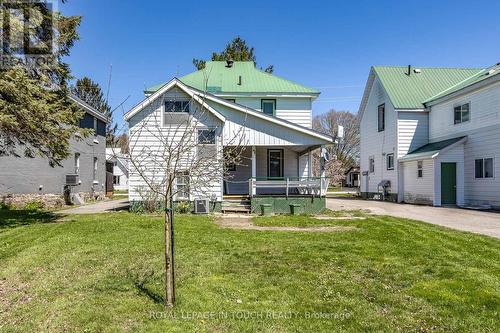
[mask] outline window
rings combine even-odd
[[[216,158],[217,154],[216,134],[214,129],[199,129],[197,139],[198,144],[197,149],[197,155],[199,159],[204,158],[211,159]]]
[[[74,158],[74,169],[75,174],[79,174],[80,168],[80,153],[75,153]]]
[[[385,104],[382,104],[378,106],[378,131],[380,132],[385,130]]]
[[[387,170],[394,170],[394,154],[392,153],[386,155],[386,160]]]
[[[119,185],[120,183],[120,176],[113,176],[113,184],[115,185]]]
[[[423,161],[417,161],[417,177],[419,178],[423,178]]]
[[[284,154],[284,150],[280,149],[268,149],[268,178],[274,179],[277,178],[283,178],[284,168],[283,158]]]
[[[459,124],[470,120],[470,105],[471,104],[467,103],[462,105],[454,107],[454,124]]]
[[[176,190],[177,198],[180,199],[189,199],[189,173],[187,172],[178,172],[176,176]]]
[[[370,173],[374,173],[375,171],[375,161],[373,156],[369,158],[369,171]]]
[[[216,137],[214,129],[200,129],[202,130],[198,130],[198,143],[201,144],[215,144]]]
[[[189,101],[166,101],[165,104],[165,112],[189,112],[190,110],[190,105]]]
[[[98,165],[98,159],[99,158],[95,157],[93,159],[93,179],[96,180]]]
[[[494,174],[493,158],[486,158],[484,159],[476,159],[475,162],[475,178],[492,178],[494,177],[493,172]]]
[[[262,112],[266,114],[274,116],[275,114],[276,104],[276,100],[270,99],[263,99],[261,102],[261,104]]]

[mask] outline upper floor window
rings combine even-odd
[[[262,99],[261,104],[262,112],[266,114],[274,116],[275,115],[276,105],[276,100],[272,99]]]
[[[165,104],[165,112],[189,112],[190,110],[190,105],[189,101],[166,101]]]
[[[97,136],[98,134],[98,121],[96,117],[93,117],[93,123],[94,135]]]
[[[378,131],[380,132],[385,130],[385,104],[382,104],[378,106]]]
[[[419,178],[423,178],[423,161],[417,161],[417,177]]]
[[[386,155],[386,160],[387,170],[394,170],[394,154],[392,153]]]
[[[470,105],[471,104],[468,103],[454,107],[454,124],[457,124],[465,122],[470,120]]]
[[[75,153],[74,158],[74,164],[75,174],[79,174],[80,168],[80,153]]]
[[[483,159],[476,159],[475,162],[475,178],[492,178],[494,177],[493,172],[494,174],[493,158],[485,158]]]
[[[373,156],[372,155],[369,159],[369,171],[370,173],[374,173],[375,171],[375,161]]]
[[[95,157],[93,159],[93,176],[94,180],[97,180],[98,161],[98,159],[99,158]]]

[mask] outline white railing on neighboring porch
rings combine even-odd
[[[324,177],[291,177],[287,178],[272,179],[266,178],[249,178],[249,192],[250,196],[256,196],[258,188],[275,189],[285,189],[285,194],[288,198],[291,189],[297,189],[299,194],[304,195],[314,195],[325,196],[329,185],[329,179]]]

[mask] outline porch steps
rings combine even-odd
[[[251,210],[251,203],[249,199],[248,201],[248,197],[228,198],[226,200],[226,195],[222,204],[222,213],[245,213],[250,214]]]

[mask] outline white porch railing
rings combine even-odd
[[[325,196],[327,192],[329,184],[329,178],[311,177],[290,177],[288,178],[271,179],[265,178],[261,179],[257,178],[249,178],[249,193],[251,197],[256,196],[258,188],[275,189],[284,189],[286,197],[288,197],[291,189],[297,189],[300,195],[314,195]]]

